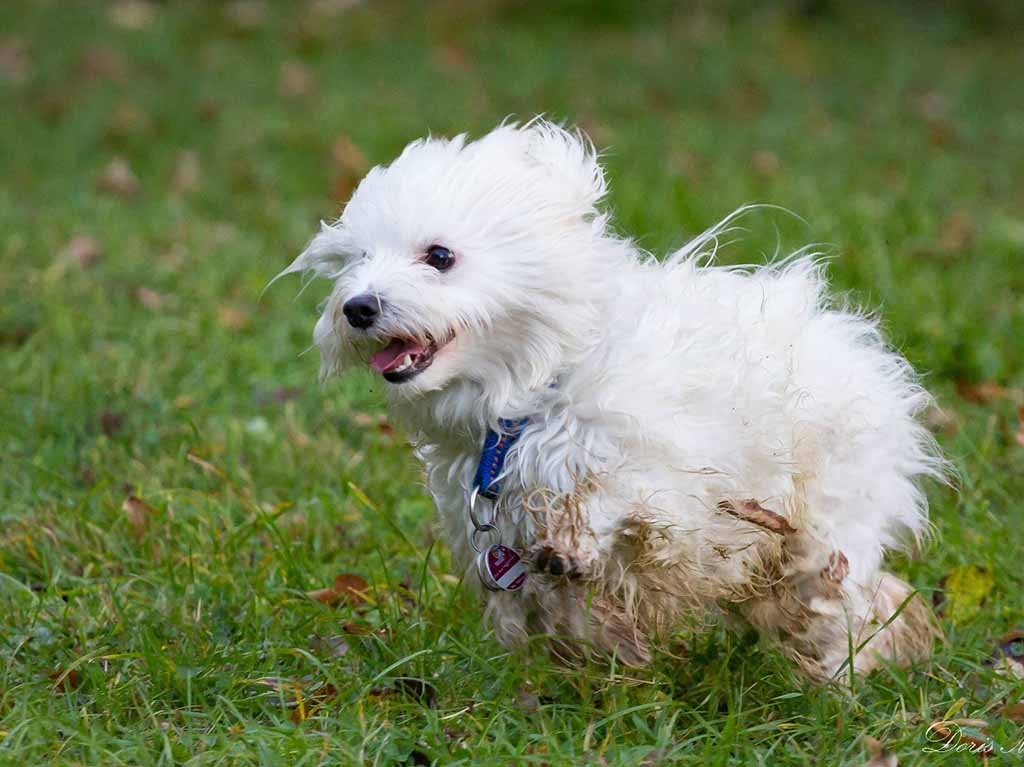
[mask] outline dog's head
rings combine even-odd
[[[429,138],[411,143],[389,166],[374,168],[359,185],[338,222],[326,224],[286,272],[310,270],[335,282],[314,332],[325,376],[351,365],[368,365],[401,398],[444,389],[455,381],[477,381],[484,387],[542,384],[587,326],[586,312],[594,310],[595,241],[604,238],[606,220],[594,207],[605,193],[605,180],[592,145],[579,135],[538,119],[522,127],[503,125],[479,140]]]

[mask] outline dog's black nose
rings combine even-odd
[[[382,309],[382,303],[379,297],[369,294],[361,294],[347,301],[343,307],[343,311],[350,325],[356,328],[364,329],[371,327]]]

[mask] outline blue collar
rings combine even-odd
[[[502,473],[507,453],[515,445],[524,429],[530,422],[529,418],[520,419],[499,419],[500,433],[488,429],[484,442],[474,481],[474,488],[478,490],[478,495],[493,501],[497,499],[501,491],[499,479]]]

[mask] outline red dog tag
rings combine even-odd
[[[500,544],[496,544],[489,547],[479,555],[478,568],[482,581],[487,588],[494,590],[516,591],[522,587],[527,577],[527,571],[520,554],[515,550]]]

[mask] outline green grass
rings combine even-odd
[[[1024,696],[1024,684],[995,675],[985,664],[1001,634],[1023,623],[1024,452],[1017,409],[1024,380],[1024,110],[1020,11],[994,3],[705,5],[475,2],[398,5],[373,2],[321,19],[303,3],[266,5],[249,25],[215,2],[160,2],[132,26],[131,5],[19,1],[0,7],[0,764],[515,764],[860,765],[869,759],[861,736],[878,737],[906,764],[976,764],[976,757],[923,753],[927,723],[947,717],[985,718],[992,741],[1010,748],[1022,734],[999,710]],[[316,352],[305,354],[322,288],[285,281],[259,293],[349,192],[361,159],[331,148],[345,135],[371,163],[388,161],[406,141],[427,133],[482,132],[505,116],[541,113],[582,124],[606,150],[617,226],[655,251],[676,245],[744,202],[771,201],[805,218],[762,211],[726,258],[747,262],[812,241],[829,244],[835,286],[883,312],[891,337],[922,372],[953,421],[938,437],[963,476],[961,493],[931,487],[936,538],[917,560],[891,563],[929,596],[945,579],[979,582],[976,590],[948,588],[944,645],[926,668],[882,671],[841,692],[807,687],[772,649],[720,629],[675,639],[647,670],[561,669],[542,655],[511,656],[495,642],[472,598],[452,578],[413,459],[381,417],[381,394],[364,374],[318,386]],[[371,584],[366,604],[329,607],[305,596],[347,572]],[[128,161],[141,187],[133,197],[102,192],[96,182],[115,155]],[[280,67],[293,60],[309,68],[315,93],[280,93]],[[89,267],[61,260],[64,246],[77,235],[94,236],[102,251]],[[199,153],[198,184],[175,191],[175,169],[182,151]],[[978,404],[956,394],[985,381],[1012,390]],[[130,493],[149,505],[124,511]]]

